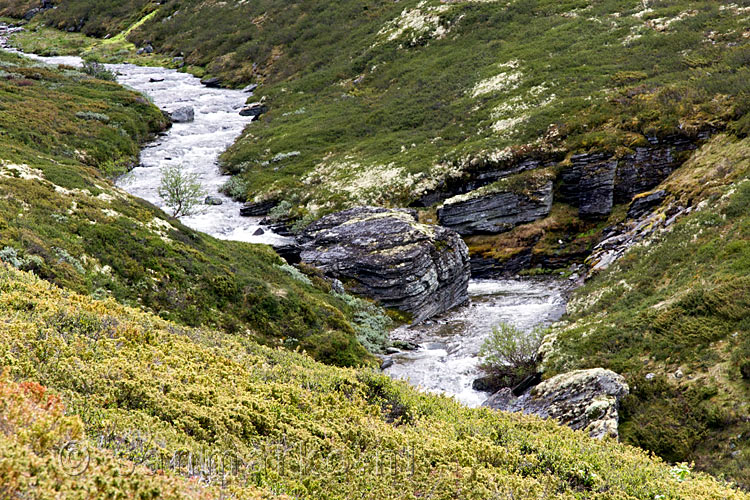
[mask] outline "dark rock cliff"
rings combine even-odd
[[[399,309],[412,314],[415,322],[419,322],[468,301],[469,260],[467,247],[459,235],[450,229],[420,224],[412,211],[365,207],[358,207],[324,217],[307,228],[298,239],[302,249],[300,256],[303,262],[321,269],[328,275],[343,281],[352,292],[375,299],[385,306]]]

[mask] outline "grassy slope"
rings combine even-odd
[[[750,470],[746,467],[750,451],[750,381],[740,373],[743,365],[750,375],[750,188],[750,140],[720,136],[705,147],[663,184],[675,201],[684,205],[697,204],[702,209],[681,220],[669,232],[657,235],[650,243],[630,250],[616,265],[593,279],[576,292],[567,321],[556,330],[554,345],[545,362],[549,373],[582,367],[607,367],[626,375],[632,391],[622,411],[621,436],[626,442],[649,449],[672,461],[695,461],[701,468],[726,474],[750,488]],[[656,376],[649,381],[645,376],[650,373]]]
[[[2,412],[0,476],[3,486],[28,491],[28,470],[41,480],[36,492],[49,492],[53,488],[90,488],[90,497],[131,490],[158,496],[211,496],[212,490],[178,482],[171,474],[150,476],[141,468],[134,476],[117,476],[118,467],[110,451],[95,449],[98,435],[130,444],[136,431],[159,450],[142,464],[149,466],[181,449],[208,452],[228,451],[247,460],[265,458],[265,467],[255,466],[248,488],[234,476],[226,478],[241,497],[253,497],[259,490],[308,498],[487,498],[498,494],[501,498],[704,499],[744,499],[749,497],[696,472],[680,482],[667,466],[636,449],[608,441],[593,441],[576,432],[535,418],[464,408],[445,398],[429,396],[373,372],[328,367],[299,354],[259,346],[245,337],[182,327],[112,301],[99,302],[62,290],[27,273],[0,265],[0,363],[10,375],[0,378],[0,408],[13,409]],[[94,466],[74,481],[64,476],[57,460],[56,445],[78,436],[86,431]],[[313,470],[300,471],[297,459],[278,464],[278,446],[297,451],[303,442]],[[59,419],[60,405],[34,382],[47,387],[67,405],[67,417]],[[375,469],[378,457],[388,457],[387,473]],[[356,475],[346,472],[351,459],[360,460]],[[414,450],[413,457],[395,454],[403,449]],[[19,386],[12,379],[30,381]]]
[[[747,0],[734,3],[686,0],[655,1],[607,0],[601,2],[536,0],[442,2],[409,0],[396,3],[359,0],[337,4],[318,0],[233,2],[219,6],[199,0],[164,2],[154,17],[127,37],[138,43],[152,42],[156,50],[166,55],[184,54],[188,64],[235,84],[261,79],[271,111],[223,157],[228,170],[241,176],[233,192],[243,198],[279,197],[291,201],[295,215],[318,214],[355,203],[404,204],[447,177],[461,174],[472,158],[500,158],[535,150],[583,150],[591,148],[621,151],[644,141],[644,134],[690,133],[709,124],[720,127],[744,116],[749,104],[744,84],[748,76]],[[123,12],[110,12],[119,22],[92,17],[82,31],[98,34],[126,26],[150,9],[140,6]],[[91,0],[67,0],[40,18],[56,26],[70,27]],[[292,152],[300,153],[280,160],[277,155]]]
[[[417,194],[467,166],[468,159],[531,143],[531,149],[625,148],[644,141],[643,134],[662,134],[704,126],[707,121],[722,126],[738,111],[730,97],[742,93],[747,76],[747,44],[741,30],[743,14],[720,8],[716,2],[650,2],[654,11],[644,13],[641,1],[609,1],[593,3],[544,1],[492,2],[416,3],[347,2],[346,12],[336,4],[320,9],[316,2],[301,2],[290,12],[277,12],[272,6],[251,4],[248,18],[270,11],[255,32],[230,23],[234,35],[252,38],[238,47],[228,33],[223,49],[204,49],[213,55],[233,49],[224,59],[246,65],[278,54],[268,73],[263,91],[272,111],[223,157],[230,172],[241,172],[249,198],[274,194],[316,214],[357,203],[407,204]],[[165,22],[147,24],[136,37],[149,38],[188,53],[197,38],[195,18],[184,11]],[[427,30],[412,28],[390,41],[389,22],[414,27],[425,17]],[[654,19],[676,19],[683,11],[695,14],[673,22],[660,32]],[[259,56],[242,58],[244,46],[259,47]],[[553,124],[559,126],[548,143],[537,144]],[[209,72],[222,74],[240,71],[209,66]],[[300,155],[276,161],[277,155],[295,151]],[[448,31],[442,38],[432,33],[438,25]],[[707,39],[710,30],[719,33],[716,45]],[[494,85],[476,87],[500,75]],[[626,43],[632,33],[641,36]]]
[[[350,318],[358,309],[329,294],[324,283],[316,280],[317,286],[296,278],[278,267],[282,262],[270,248],[217,240],[188,229],[148,203],[134,198],[113,186],[104,173],[120,172],[138,157],[138,142],[165,126],[164,115],[140,95],[109,82],[95,80],[72,69],[58,70],[7,54],[0,54],[0,150],[0,187],[0,258],[70,289],[102,297],[111,296],[124,303],[138,306],[187,325],[207,324],[233,332],[246,331],[258,340],[307,349],[320,359],[339,364],[355,364],[369,357],[356,339]]]
[[[747,133],[748,2],[650,1],[647,9],[638,1],[568,2],[455,2],[435,22],[451,29],[442,40],[409,32],[390,42],[376,34],[390,20],[415,8],[417,1],[392,4],[358,1],[337,5],[310,0],[280,12],[281,2],[263,1],[200,9],[201,2],[181,1],[181,14],[173,16],[169,1],[155,19],[130,36],[134,41],[153,40],[157,49],[173,55],[183,51],[191,65],[202,65],[232,84],[262,77],[272,111],[224,157],[230,171],[245,171],[237,193],[264,196],[283,190],[298,215],[357,202],[406,203],[423,187],[460,173],[468,159],[504,150],[507,145],[533,143],[553,122],[560,126],[545,147],[567,150],[606,148],[617,150],[641,143],[643,133],[668,133],[678,127],[688,131],[710,124],[728,128],[739,136]],[[724,218],[711,204],[652,247],[636,249],[615,268],[587,285],[577,296],[596,298],[570,315],[571,325],[559,333],[559,353],[548,361],[551,371],[583,366],[607,366],[626,373],[635,391],[624,407],[623,437],[673,460],[695,459],[701,467],[730,474],[747,485],[745,429],[747,384],[739,378],[740,363],[748,357],[745,302],[744,214]],[[568,206],[556,205],[551,217],[496,238],[476,237],[469,244],[490,256],[510,256],[540,238],[535,253],[587,252],[605,223],[582,223]],[[709,180],[722,186],[743,173],[747,142],[723,138],[702,151],[666,185],[686,204],[708,197],[702,186]],[[476,83],[513,69],[499,65],[518,59],[522,76],[517,88],[470,97]],[[507,117],[491,117],[493,109],[525,115],[510,133],[490,133],[490,125]],[[300,151],[300,155],[264,164],[280,153]],[[323,164],[316,174],[301,184],[302,177]],[[685,375],[681,380],[671,376],[679,366]],[[355,182],[360,187],[352,192],[340,188]],[[657,373],[655,380],[646,384],[645,373]],[[625,213],[619,206],[611,220],[615,221]],[[571,241],[565,249],[558,249],[558,240]]]

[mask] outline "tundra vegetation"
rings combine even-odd
[[[357,340],[358,317],[370,310],[329,293],[330,285],[318,278],[303,283],[276,268],[283,261],[268,247],[221,241],[191,230],[147,202],[134,198],[114,186],[109,178],[127,171],[136,161],[140,143],[167,126],[168,119],[141,95],[71,67],[55,68],[0,51],[0,119],[2,156],[0,160],[0,259],[68,289],[100,298],[109,297],[189,326],[209,325],[230,332],[242,332],[260,342],[303,349],[317,358],[336,364],[355,365],[370,361],[370,356]]]
[[[493,498],[690,499],[743,500],[749,495],[685,466],[675,468],[641,450],[608,440],[590,440],[583,434],[534,417],[463,407],[448,398],[425,394],[368,369],[344,369],[321,364],[298,352],[261,346],[244,335],[181,326],[110,300],[99,301],[62,289],[30,274],[0,263],[0,358],[5,370],[0,378],[0,492],[10,497],[34,491],[38,496],[160,498],[317,498]],[[187,466],[149,470],[150,463],[166,463],[178,453],[192,453],[193,458],[230,455],[238,461],[221,480],[189,480]],[[73,439],[89,458],[88,467],[72,468],[82,461],[60,453]],[[207,463],[201,462],[200,472],[191,472],[192,476],[211,473]]]
[[[228,87],[256,82],[269,110],[222,156],[223,169],[235,176],[225,190],[238,200],[276,200],[275,218],[296,218],[299,227],[326,213],[356,204],[409,205],[431,190],[465,178],[470,169],[509,164],[526,157],[550,158],[565,168],[574,152],[606,152],[623,157],[651,139],[714,133],[660,187],[669,192],[663,207],[692,206],[697,210],[639,245],[576,292],[566,322],[556,327],[543,343],[545,377],[574,368],[606,367],[624,374],[632,390],[622,409],[621,438],[673,462],[686,462],[749,487],[750,419],[748,203],[750,1],[668,0],[456,0],[349,1],[345,2],[261,0],[251,2],[59,0],[55,8],[37,15],[13,41],[25,48],[47,54],[83,53],[92,60],[174,64],[201,77],[218,77]],[[320,360],[354,365],[367,357],[355,338],[380,339],[366,327],[381,324],[350,300],[332,295],[318,275],[293,276],[268,249],[216,241],[188,230],[154,209],[105,187],[106,176],[126,170],[139,141],[164,125],[163,118],[145,102],[105,81],[78,85],[84,76],[68,68],[57,72],[2,55],[2,102],[3,185],[12,195],[0,199],[1,259],[73,291],[114,298],[185,326],[210,325],[230,334],[231,342],[249,342],[241,333],[267,344],[298,345]],[[372,397],[357,410],[375,419],[373,408],[386,408],[386,423],[364,419],[346,409],[347,423],[332,425],[339,405],[360,404],[346,395],[332,402],[325,383],[302,395],[298,380],[338,380],[333,368],[323,367],[300,355],[254,347],[258,369],[242,376],[262,377],[267,366],[286,377],[283,388],[258,382],[254,390],[279,390],[256,409],[285,398],[249,435],[263,435],[288,416],[313,406],[327,416],[304,424],[316,440],[342,434],[390,436],[388,443],[434,443],[437,456],[471,457],[478,448],[493,450],[493,467],[513,462],[508,476],[514,497],[691,498],[729,498],[733,495],[680,466],[670,471],[630,449],[604,443],[584,451],[562,430],[522,418],[467,411],[362,372],[336,371]],[[530,246],[534,255],[582,259],[601,238],[602,230],[625,219],[626,205],[615,206],[608,219],[582,220],[574,207],[556,201],[549,216],[499,235],[477,235],[466,238],[474,255],[505,259]],[[0,0],[0,15],[20,17],[38,2],[27,0]],[[108,401],[107,411],[153,418],[157,403],[134,410]],[[493,438],[461,426],[462,422],[483,421]],[[478,477],[458,468],[453,485]],[[642,461],[618,469],[623,453]],[[61,383],[38,379],[58,391],[68,390]],[[136,49],[148,45],[155,53],[136,56]],[[87,190],[91,196],[75,199],[73,190]],[[14,282],[33,279],[13,270]],[[451,468],[436,457],[439,471]],[[408,425],[392,425],[411,414]],[[245,356],[240,348],[227,356]]]

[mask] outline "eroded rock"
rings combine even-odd
[[[256,118],[268,111],[268,107],[262,102],[254,102],[242,108],[239,113],[242,116],[248,116]]]
[[[549,170],[540,170],[516,175],[502,180],[465,195],[457,196],[446,201],[438,211],[438,217],[441,224],[457,231],[462,235],[485,234],[495,234],[507,231],[520,224],[534,221],[549,215],[553,200],[553,176]]]
[[[496,409],[507,411],[538,415],[544,418],[553,418],[565,425],[577,430],[585,430],[592,438],[618,437],[619,403],[629,392],[629,387],[622,376],[612,371],[600,368],[586,370],[579,370],[561,374],[539,384],[520,397],[516,397],[509,387],[497,392],[486,401],[483,405]]]
[[[469,267],[468,250],[460,236],[450,229],[418,223],[414,212],[409,210],[397,210],[369,207],[359,207],[326,216],[309,226],[298,239],[302,247],[301,260],[324,271],[327,275],[343,281],[352,292],[378,300],[383,305],[411,313],[416,323],[466,302],[468,298]]]
[[[636,219],[644,215],[660,204],[665,199],[667,194],[665,190],[658,190],[656,191],[637,196],[632,202],[628,210],[627,215],[628,219]]]

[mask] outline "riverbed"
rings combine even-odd
[[[482,344],[499,323],[506,322],[524,331],[528,331],[539,325],[545,325],[557,320],[564,314],[566,304],[565,295],[570,286],[564,281],[545,278],[472,280],[469,286],[470,302],[444,315],[419,325],[399,327],[391,335],[392,339],[420,344],[419,350],[403,351],[388,357],[393,361],[393,365],[385,370],[392,377],[407,380],[412,384],[428,391],[450,395],[468,406],[479,406],[489,395],[472,389],[472,382],[480,375],[478,354]]]

